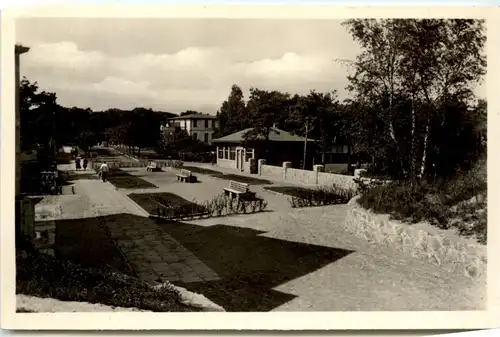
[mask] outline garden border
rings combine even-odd
[[[437,233],[431,233],[400,222],[396,220],[389,219],[389,214],[376,214],[362,207],[358,202],[360,195],[351,199],[348,203],[343,229],[348,232],[367,240],[374,244],[378,244],[390,246],[420,259],[424,259],[449,271],[460,271],[470,278],[474,278],[486,275],[487,263],[486,247],[479,244],[472,244],[466,240],[448,238]]]

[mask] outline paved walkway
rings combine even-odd
[[[185,283],[214,280],[219,278],[216,273],[206,266],[198,258],[185,248],[168,234],[159,230],[158,226],[151,220],[147,218],[148,214],[134,202],[108,182],[104,183],[100,180],[93,179],[91,180],[82,179],[74,181],[75,191],[77,198],[70,202],[62,203],[61,219],[83,218],[101,216],[105,224],[118,247],[124,254],[133,270],[140,278],[150,282],[165,280],[174,281],[181,281]],[[61,170],[74,168],[59,166]]]
[[[269,202],[273,212],[198,220],[189,222],[158,224],[144,216],[126,195],[129,191],[116,190],[111,184],[96,180],[79,180],[74,183],[77,194],[81,195],[83,208],[90,210],[85,214],[109,215],[106,225],[139,277],[152,282],[160,278],[167,279],[196,292],[201,293],[228,311],[270,311],[421,310],[473,310],[484,309],[486,296],[485,280],[471,280],[460,274],[446,272],[435,266],[387,248],[380,248],[342,231],[341,224],[345,211],[343,205],[300,209],[285,208],[285,204]],[[202,175],[202,183],[194,184],[170,183],[169,172],[159,172],[142,178],[167,184],[154,192],[167,190],[187,198],[198,195],[198,201],[208,198],[210,193],[218,194],[222,184],[228,184],[223,180]]]

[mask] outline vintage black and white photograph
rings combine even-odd
[[[487,190],[487,21],[483,18],[259,18],[43,17],[29,16],[15,19],[15,45],[4,47],[15,54],[15,288],[17,313],[98,312],[297,312],[487,311]]]

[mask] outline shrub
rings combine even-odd
[[[99,303],[110,306],[131,307],[158,312],[173,311],[198,311],[198,309],[185,306],[181,302],[180,292],[167,282],[165,287],[157,288],[139,279],[119,273],[108,267],[96,268],[87,267],[69,260],[60,259],[36,252],[29,254],[17,254],[16,259],[16,293],[41,297],[49,297],[64,301],[71,301],[95,303]]]
[[[460,234],[468,236],[474,233],[480,242],[486,242],[487,233],[487,224],[486,199],[487,181],[477,171],[473,170],[466,173],[459,173],[454,179],[430,181],[423,180],[395,181],[384,184],[373,182],[369,183],[358,181],[358,190],[361,194],[359,202],[362,206],[377,213],[387,213],[393,218],[414,223],[422,221],[426,221],[442,229],[455,227]]]

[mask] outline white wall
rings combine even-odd
[[[212,143],[214,128],[219,123],[215,120],[208,119],[208,124],[206,128],[205,119],[187,120],[176,120],[175,122],[178,126],[187,131],[190,136],[196,133],[198,140],[205,142],[205,134],[208,134],[208,144],[211,145]]]
[[[285,168],[277,166],[266,165],[262,165],[259,171],[261,172],[261,176],[277,180],[281,180],[293,184],[299,184],[323,186],[330,186],[333,184],[348,189],[355,189],[356,185],[354,182],[354,177],[345,175],[327,173],[323,172],[318,172],[289,168]]]

